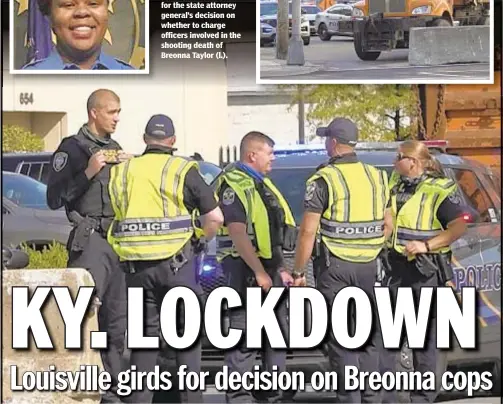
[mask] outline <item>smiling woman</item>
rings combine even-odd
[[[113,0],[37,0],[30,4],[28,20],[27,44],[30,49],[34,47],[33,57],[23,66],[21,70],[136,70],[132,65],[108,54],[103,51],[104,41],[111,42],[109,14],[116,5]],[[38,51],[40,44],[44,45],[42,51]],[[52,41],[47,38],[52,34]],[[21,8],[17,13],[21,13]]]

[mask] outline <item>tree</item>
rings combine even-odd
[[[44,150],[44,140],[37,135],[22,127],[14,125],[2,125],[2,153],[15,152],[39,152]]]
[[[298,105],[298,95],[301,94],[306,105],[309,105],[307,116],[308,124],[319,126],[327,124],[335,117],[344,117],[352,119],[359,127],[361,139],[369,141],[387,141],[402,140],[416,136],[416,126],[417,97],[412,85],[305,85],[303,91],[299,91],[298,86],[282,86],[283,88],[291,91],[292,97],[291,107]]]

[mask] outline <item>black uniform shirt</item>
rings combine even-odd
[[[247,220],[246,212],[244,207],[232,188],[228,184],[224,183],[219,192],[220,205],[224,218],[224,226],[228,227],[229,223],[241,223],[246,224]],[[273,253],[274,261],[278,260],[276,263],[271,260],[260,259],[266,268],[276,269],[279,267],[285,267],[283,252],[282,247],[275,247]]]
[[[72,206],[88,189],[91,183],[85,174],[88,162],[92,154],[90,150],[85,150],[75,137],[71,136],[63,140],[56,151],[51,158],[50,171],[47,187],[47,200],[48,206],[52,209],[58,209],[65,205],[70,210],[72,210]],[[96,150],[104,148],[119,150],[122,149],[118,143],[111,138],[105,139],[100,139],[92,135],[85,124],[79,132],[79,135],[83,133],[96,145]]]
[[[183,193],[184,204],[191,213],[194,209],[198,209],[200,215],[207,214],[218,206],[218,203],[214,196],[213,190],[206,183],[200,174],[197,168],[191,167],[187,173],[185,179],[185,185]],[[173,149],[156,145],[148,145],[144,153],[145,154],[149,154],[153,153],[162,154],[172,154]]]

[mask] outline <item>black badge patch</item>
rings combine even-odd
[[[458,205],[460,204],[460,198],[458,194],[457,193],[453,193],[449,195],[448,198],[451,203]]]
[[[53,168],[56,172],[60,172],[66,165],[68,161],[68,154],[65,152],[59,152],[54,156],[53,163]]]
[[[312,182],[307,186],[304,198],[305,201],[311,201],[314,196],[314,195],[316,188],[316,183],[314,182]]]
[[[232,204],[234,201],[235,197],[235,193],[233,189],[231,188],[227,188],[224,192],[222,196],[222,203],[227,206]]]

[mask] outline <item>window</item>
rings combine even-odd
[[[28,175],[32,178],[38,181],[41,177],[41,173],[42,165],[41,163],[31,163]]]
[[[48,183],[48,179],[50,170],[50,164],[48,163],[43,163],[42,166],[42,171],[40,181],[46,184]]]
[[[489,196],[473,171],[464,169],[453,168],[454,175],[459,187],[465,197],[467,202],[479,215],[479,222],[492,222],[491,218],[496,218],[496,211]]]
[[[302,6],[302,10],[307,14],[316,14],[322,11],[317,7],[313,6]]]
[[[46,194],[47,186],[27,176],[4,172],[2,175],[2,196],[19,206],[27,208],[42,209],[48,209]]]
[[[28,175],[30,168],[30,164],[28,163],[22,163],[20,168],[19,173],[20,173],[24,175]]]

